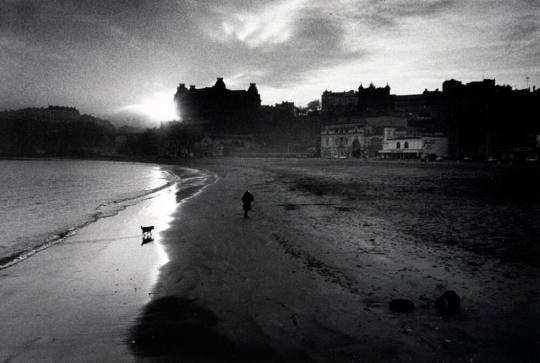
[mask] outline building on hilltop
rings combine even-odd
[[[353,90],[341,92],[334,92],[326,90],[322,95],[321,100],[321,111],[327,118],[340,115],[349,115],[353,114],[360,115],[370,115],[383,114],[391,111],[393,107],[392,98],[390,94],[390,88],[387,84],[385,87],[375,87],[372,82],[366,89],[361,84],[357,90]]]
[[[291,117],[296,117],[297,115],[297,109],[295,106],[294,102],[282,101],[280,104],[276,103],[274,107],[276,111],[289,115]]]
[[[495,79],[487,79],[466,83],[452,79],[443,81],[442,90],[426,91],[420,94],[400,95],[391,95],[389,86],[377,87],[371,84],[366,89],[361,85],[357,91],[337,92],[325,91],[322,95],[321,121],[323,133],[326,126],[332,127],[339,124],[356,124],[355,119],[378,116],[403,118],[407,120],[408,135],[444,135],[448,137],[450,157],[459,158],[514,160],[520,159],[524,149],[531,155],[536,153],[535,135],[540,134],[540,106],[540,91],[534,87],[526,89],[514,89],[507,85],[497,85]],[[342,155],[337,151],[329,151],[322,139],[321,155]],[[348,155],[351,151],[342,147],[343,153]],[[364,136],[369,132],[365,125]],[[407,149],[407,154],[411,153],[411,149]],[[376,132],[381,136],[380,129]]]
[[[261,99],[257,89],[255,83],[251,83],[247,90],[228,90],[222,78],[217,78],[216,83],[211,87],[202,88],[198,89],[193,85],[188,88],[182,82],[178,87],[174,99],[177,106],[178,112],[184,124],[200,129],[205,132],[251,133],[260,114]]]
[[[392,98],[390,94],[390,88],[388,84],[384,87],[375,87],[371,82],[368,88],[364,88],[362,84],[358,87],[358,109],[360,113],[373,112],[379,113],[382,112],[387,112],[391,111],[393,107]]]
[[[402,95],[392,95],[393,110],[395,114],[400,116],[418,120],[425,119],[435,119],[439,117],[440,111],[442,93],[438,90],[433,91],[429,91],[426,89],[422,94]]]
[[[320,135],[320,119],[318,114],[314,113],[301,114],[295,106],[293,102],[284,101],[273,106],[262,106],[262,119],[255,133],[256,140],[260,142],[262,149],[272,155],[299,154],[305,153],[306,154],[318,155],[319,153],[315,151],[319,145]]]
[[[442,122],[446,125],[450,143],[450,154],[458,158],[469,157],[474,159],[485,160],[492,158],[503,160],[516,158],[516,149],[522,150],[529,149],[532,154],[535,143],[534,137],[540,130],[540,125],[538,121],[540,117],[540,92],[535,89],[514,89],[507,85],[497,85],[494,79],[485,79],[464,84],[454,79],[443,82],[442,102]]]
[[[322,95],[321,100],[321,111],[325,114],[341,114],[355,112],[358,110],[358,93],[352,90],[343,92],[334,92],[326,90]]]

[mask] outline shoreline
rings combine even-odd
[[[375,164],[351,171],[346,164],[293,160],[237,159],[208,159],[191,164],[217,173],[221,179],[196,198],[188,201],[174,215],[175,221],[164,235],[164,246],[171,259],[161,269],[152,301],[146,305],[131,331],[132,351],[141,360],[324,362],[377,361],[381,362],[418,361],[480,362],[533,361],[538,355],[537,343],[539,315],[534,313],[538,294],[533,287],[540,279],[539,266],[527,264],[518,254],[516,260],[508,260],[454,243],[446,244],[431,240],[442,227],[452,227],[456,222],[434,214],[440,207],[457,201],[453,193],[443,198],[431,184],[432,179],[451,183],[440,190],[450,189],[468,179],[490,183],[504,169],[487,167],[482,177],[468,167],[454,166],[456,176],[449,179],[444,168],[426,168],[419,163],[415,169],[427,170],[422,179],[410,178],[411,197],[404,198],[402,177],[414,174],[409,165],[397,165],[383,170]],[[469,213],[461,223],[468,223],[467,218],[483,215],[485,207],[504,216],[508,210],[487,199],[459,204],[456,217]],[[461,298],[462,308],[458,314],[443,317],[435,308],[435,301],[445,290],[455,290]],[[389,310],[388,303],[397,297],[412,300],[417,308],[411,313],[400,314]],[[247,187],[255,195],[254,209],[249,219],[243,218],[239,199]],[[437,223],[417,229],[422,235],[414,235],[405,226],[417,227],[417,218],[435,219]],[[401,202],[421,214],[388,213]],[[417,202],[417,188],[435,205],[430,207]],[[533,229],[535,218],[529,217]],[[455,233],[456,238],[469,238]],[[481,227],[473,227],[473,234]]]
[[[126,206],[113,215],[101,218],[80,228],[76,233],[20,262],[0,271],[0,319],[3,323],[3,328],[0,332],[0,361],[83,361],[87,359],[107,361],[114,359],[121,361],[129,361],[133,359],[126,342],[128,331],[140,310],[151,298],[158,274],[158,268],[169,259],[161,244],[162,235],[172,221],[170,215],[180,206],[178,193],[181,189],[198,187],[203,180],[197,179],[184,185],[178,180],[169,185],[139,197],[137,203]],[[154,242],[141,245],[140,224],[155,224]],[[197,177],[195,170],[187,170],[181,166],[159,165],[164,172],[171,172],[175,175]]]
[[[120,223],[114,218],[145,208],[129,208],[114,217],[102,219],[93,225],[97,230],[113,228],[103,221],[111,221],[111,225],[124,225],[127,231],[102,242],[88,237],[49,250],[1,273],[0,291],[9,300],[18,295],[21,307],[0,300],[0,320],[30,324],[49,319],[42,327],[78,332],[76,337],[20,336],[9,352],[8,360],[37,361],[41,353],[65,362],[83,356],[93,360],[146,361],[281,361],[285,362],[418,361],[480,362],[533,361],[538,355],[538,294],[533,288],[540,279],[538,266],[523,264],[520,259],[505,261],[493,255],[431,240],[438,230],[488,211],[506,216],[505,208],[486,200],[458,203],[457,220],[432,212],[456,200],[450,183],[433,188],[430,180],[479,180],[491,183],[498,168],[488,168],[480,179],[467,167],[455,166],[456,176],[440,175],[444,168],[415,167],[426,172],[421,179],[406,179],[413,166],[395,164],[386,170],[367,163],[357,170],[330,161],[229,159],[222,158],[190,161],[179,166],[211,171],[219,178],[189,199],[180,190],[173,193],[181,198],[180,204],[169,194],[160,210],[173,199],[175,205],[157,242],[140,247],[127,222]],[[444,290],[456,290],[462,299],[462,311],[454,316],[442,316],[434,309],[434,301]],[[64,316],[41,297],[57,290],[61,300],[82,304],[78,312]],[[91,284],[114,286],[112,290],[97,286],[108,294],[84,293],[80,275],[91,270],[97,275]],[[404,297],[415,302],[416,310],[402,315],[388,310],[388,300]],[[243,218],[239,199],[247,187],[256,197],[249,220]],[[435,225],[416,225],[418,217],[424,222],[438,217]],[[77,347],[83,339],[95,339],[91,347]],[[421,214],[411,214],[396,207],[402,204]],[[417,203],[417,196],[432,198],[425,205]],[[13,332],[38,331],[16,325]],[[410,225],[423,234],[417,236],[405,228]],[[62,271],[54,271],[53,265],[64,262]],[[453,193],[441,195],[437,191],[449,189]],[[76,323],[66,323],[71,316],[76,316]],[[66,340],[77,346],[71,352]],[[81,326],[89,332],[84,337],[80,332]],[[30,308],[23,305],[34,296]],[[46,305],[47,312],[35,311]],[[453,233],[456,238],[472,238]]]
[[[170,180],[161,186],[150,189],[133,192],[133,195],[128,197],[124,196],[118,196],[114,199],[96,206],[91,214],[81,223],[66,226],[60,230],[49,232],[47,238],[38,242],[37,240],[32,246],[21,250],[17,250],[9,255],[0,257],[0,271],[21,262],[34,255],[63,241],[76,233],[83,228],[103,218],[107,218],[116,215],[127,208],[136,204],[148,197],[172,186],[180,181],[181,177],[184,173],[175,172],[174,168],[166,168],[162,167],[164,173],[170,175]],[[37,160],[35,159],[8,159],[11,160]],[[50,161],[55,161],[55,159],[46,159]],[[158,163],[154,165],[161,167]]]
[[[123,155],[115,155],[105,156],[97,155],[95,156],[0,156],[0,160],[75,160],[125,162],[150,163],[161,165],[188,165],[205,164],[209,161],[230,160],[293,160],[314,161],[353,164],[360,165],[372,163],[395,165],[422,165],[439,166],[504,167],[512,168],[513,167],[539,167],[540,163],[526,161],[504,162],[502,161],[492,162],[476,160],[466,161],[459,159],[447,159],[440,161],[429,161],[425,164],[419,159],[383,159],[373,158],[367,159],[350,157],[345,159],[333,158],[323,158],[319,156],[298,157],[296,156],[267,156],[261,155],[255,156],[243,155],[203,157],[183,158],[178,158],[151,156]]]

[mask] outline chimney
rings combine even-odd
[[[218,77],[216,82],[214,86],[214,88],[222,90],[225,90],[226,88],[225,84],[222,77]]]
[[[256,83],[250,83],[250,85],[248,89],[248,91],[249,93],[258,94],[258,91],[256,87]]]
[[[195,90],[195,85],[190,85],[189,91],[190,90]]]

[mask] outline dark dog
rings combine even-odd
[[[154,228],[154,226],[147,226],[145,227],[141,226],[141,228],[143,236],[143,240],[150,239],[152,239],[152,232]]]

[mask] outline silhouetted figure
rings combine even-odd
[[[247,218],[248,218],[248,211],[251,210],[251,204],[254,200],[254,198],[252,194],[248,191],[246,191],[243,196],[242,199],[244,213],[244,217]]]

